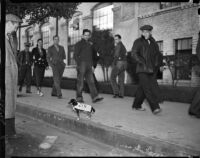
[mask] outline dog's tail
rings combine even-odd
[[[95,113],[95,110],[92,106],[91,112]]]

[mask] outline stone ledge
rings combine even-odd
[[[154,12],[153,12],[143,15],[138,16],[138,19],[148,18],[149,17],[158,15],[168,13],[172,11],[176,11],[189,8],[198,6],[200,4],[195,4],[191,3],[193,4],[187,3],[189,4],[181,5],[183,6],[179,5],[181,6],[176,6],[164,9],[160,9]]]

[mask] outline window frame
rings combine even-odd
[[[93,17],[92,19],[93,27],[95,26],[96,28],[100,30],[104,30],[108,29],[113,30],[114,22],[114,15],[112,10],[114,7],[113,3],[105,3],[101,4],[101,3],[97,5],[92,9],[92,17]],[[111,12],[108,11],[110,10],[102,10],[107,7],[111,7]],[[109,19],[113,19],[111,21],[111,23]]]
[[[50,42],[50,32],[49,23],[45,23],[41,25],[41,32],[43,43],[43,48],[47,50],[49,46]],[[42,30],[46,27],[48,27],[48,30],[44,29],[46,30]],[[47,36],[43,36],[46,35],[47,34]]]
[[[178,75],[181,70],[181,68],[184,68],[184,66],[187,66],[186,64],[180,64],[179,66],[180,60],[178,59],[181,59],[181,55],[185,55],[188,56],[186,55],[190,56],[191,59],[192,55],[192,42],[193,38],[191,37],[187,37],[185,38],[181,38],[173,40],[175,41],[175,57],[178,63],[178,66],[175,66],[175,79],[178,80],[176,79],[181,80],[191,80],[192,70],[189,66],[189,61],[187,64],[190,72],[189,76],[191,77],[185,78],[179,78]],[[182,49],[182,42],[184,40],[188,40],[188,42],[188,43],[191,43],[191,47],[190,45],[187,49]],[[179,50],[178,47],[178,42],[181,41],[181,47]],[[189,41],[190,39],[192,41],[190,42]]]

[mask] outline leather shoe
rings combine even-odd
[[[125,98],[122,96],[117,96],[120,98]]]
[[[19,87],[19,92],[23,91],[22,90],[22,86]]]
[[[119,97],[116,93],[113,97],[114,98],[118,98]]]
[[[161,112],[162,110],[159,108],[158,108],[154,110],[153,113],[153,114],[157,114]]]
[[[50,95],[53,96],[57,97],[57,95],[53,94]]]
[[[104,99],[103,97],[99,97],[95,99],[91,102],[95,103],[100,101]]]
[[[138,108],[132,107],[133,110],[141,111],[145,111],[146,109],[142,107],[140,108]]]
[[[62,95],[61,95],[57,97],[59,98],[57,99],[62,99]]]
[[[26,91],[26,93],[33,93],[30,91]]]

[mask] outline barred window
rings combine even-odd
[[[176,63],[176,67],[175,71],[176,79],[185,80],[190,80],[191,78],[191,69],[189,65],[191,56],[192,56],[192,38],[187,38],[183,39],[179,39],[175,40],[175,49]]]
[[[41,28],[42,34],[43,43],[43,47],[44,49],[48,49],[50,41],[50,32],[49,25],[48,24],[44,24]]]
[[[163,41],[157,41],[157,43],[159,47],[159,51],[163,54]]]
[[[163,53],[163,41],[157,41],[157,42],[159,49],[160,53],[164,54]],[[159,70],[158,69],[157,75],[157,79],[163,79],[163,72]]]
[[[95,28],[101,29],[99,30],[109,29],[113,29],[113,10],[112,12],[113,5],[109,5],[101,8],[94,9],[93,14],[93,25],[97,27]]]

